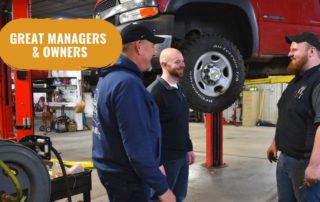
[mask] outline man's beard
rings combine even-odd
[[[176,78],[182,78],[184,74],[184,70],[180,71],[177,69],[171,69],[169,72],[170,75]]]
[[[289,74],[297,75],[302,73],[302,70],[305,65],[306,64],[308,60],[307,56],[305,56],[302,58],[297,60],[295,59],[291,60],[290,64],[289,64],[287,69],[288,69]]]

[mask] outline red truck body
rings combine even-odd
[[[289,45],[285,43],[284,36],[291,35],[301,32],[308,31],[316,33],[320,35],[320,0],[307,0],[303,1],[297,0],[251,0],[251,4],[252,4],[256,14],[258,23],[259,31],[259,48],[256,52],[260,55],[269,55],[273,56],[278,55],[284,55],[288,53]]]
[[[290,61],[287,55],[290,46],[285,41],[285,36],[292,35],[307,31],[312,32],[320,36],[320,0],[314,0],[195,0],[138,0],[134,1],[124,0],[98,0],[94,12],[95,17],[109,21],[121,29],[131,23],[144,24],[157,34],[166,38],[165,42],[160,47],[158,52],[167,47],[176,47],[184,54],[186,66],[185,76],[180,80],[191,107],[204,112],[218,112],[228,107],[239,97],[245,78],[260,77],[275,75],[287,74],[286,67]],[[142,9],[153,8],[158,12],[148,16],[142,15]],[[156,70],[159,66],[156,58],[153,66]]]

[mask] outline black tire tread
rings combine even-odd
[[[187,96],[190,107],[198,111],[205,112],[219,112],[227,108],[238,98],[243,87],[245,77],[245,73],[244,62],[241,54],[237,47],[231,42],[225,38],[221,36],[216,34],[213,35],[207,34],[200,36],[197,38],[191,40],[185,41],[181,47],[179,48],[185,57],[185,61],[188,61],[197,46],[207,41],[216,41],[225,47],[229,47],[229,49],[232,49],[233,57],[236,58],[238,65],[241,69],[239,69],[240,73],[239,74],[239,81],[236,83],[239,85],[231,85],[225,93],[220,96],[213,98],[212,104],[209,104],[201,100],[192,89],[190,82],[186,75],[182,80],[182,84],[184,91]],[[191,64],[186,64],[187,68],[194,68],[189,66]]]

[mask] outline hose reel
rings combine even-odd
[[[0,159],[10,170],[14,174],[13,178],[17,178],[18,184],[20,184],[20,188],[17,188],[16,183],[13,183],[12,176],[11,177],[6,173],[3,164],[0,164],[0,184],[0,201],[8,202],[11,201],[10,197],[19,197],[19,192],[22,192],[22,197],[17,201],[34,202],[38,201],[45,202],[51,201],[50,200],[51,182],[49,176],[48,171],[42,160],[37,153],[30,149],[22,145],[10,143],[4,141],[0,141]]]

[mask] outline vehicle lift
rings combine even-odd
[[[228,165],[223,162],[223,115],[222,111],[217,113],[206,113],[206,162],[203,163],[202,166],[211,169],[223,168],[227,166]]]
[[[12,88],[11,69],[5,64],[1,61],[1,65],[0,78],[1,82],[0,91],[1,100],[0,98],[0,133],[3,139],[15,139],[19,140],[26,136],[34,134],[33,121],[33,107],[31,75],[31,71],[20,71],[14,70],[15,99],[16,125],[16,136],[14,135],[13,124],[13,114],[12,109],[13,105],[12,100]],[[12,0],[12,12],[13,14],[12,19],[27,18],[29,17],[29,0]],[[0,23],[1,28],[7,23],[11,20],[10,12],[2,16]]]
[[[49,137],[34,135],[33,97],[31,71],[14,70],[14,105],[13,101],[12,82],[11,69],[0,59],[0,183],[0,201],[6,202],[17,201],[22,201],[31,202],[35,201],[48,202],[68,197],[68,201],[71,201],[71,196],[77,194],[83,193],[83,198],[85,202],[90,202],[91,178],[91,171],[87,170],[82,173],[67,176],[60,155],[52,146],[51,142]],[[0,11],[0,29],[11,20],[30,17],[30,0],[6,0],[0,5],[7,5],[12,4],[12,17],[10,12]],[[56,156],[60,164],[62,170],[63,176],[52,180],[50,180],[48,172],[43,160],[51,160],[51,150]],[[15,119],[15,130],[13,127],[13,116]],[[15,106],[15,117],[13,110],[13,106]],[[14,140],[21,144],[12,143]]]

